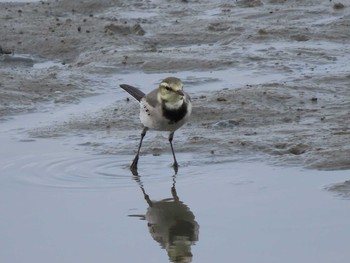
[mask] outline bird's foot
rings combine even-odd
[[[133,174],[136,173],[137,175],[137,169],[138,161],[139,157],[137,156],[135,156],[135,157],[131,165],[130,164],[130,169]]]
[[[178,167],[179,167],[177,162],[175,161],[173,164],[173,168],[175,172],[176,175],[178,171]]]

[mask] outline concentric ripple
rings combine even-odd
[[[133,176],[128,167],[133,157],[131,156],[109,155],[100,155],[65,152],[59,152],[50,154],[34,155],[27,155],[0,161],[0,173],[7,182],[12,183],[39,186],[47,188],[81,189],[96,190],[110,188],[126,188],[135,186],[135,181]],[[174,174],[168,159],[169,156],[151,156],[142,156],[142,161],[139,162],[139,174],[144,179],[156,182],[167,181]]]
[[[6,174],[9,180],[14,182],[48,187],[82,189],[118,188],[123,187],[127,187],[133,184],[130,171],[126,168],[129,161],[127,156],[97,155],[55,153],[40,156],[36,155],[24,156],[10,161],[1,166],[1,173]]]

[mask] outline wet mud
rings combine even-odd
[[[350,168],[350,130],[349,126],[350,104],[349,28],[350,18],[350,5],[328,1],[206,1],[84,1],[73,1],[64,0],[30,3],[0,3],[0,77],[0,121],[5,122],[13,116],[30,112],[56,111],[65,105],[79,104],[84,98],[98,94],[108,94],[112,97],[119,84],[127,80],[140,87],[156,84],[159,80],[156,74],[181,75],[185,84],[185,88],[192,96],[194,107],[191,122],[175,134],[177,151],[195,153],[225,159],[238,155],[253,156],[281,165],[292,165],[330,170]],[[130,150],[136,147],[141,126],[137,117],[138,107],[135,102],[126,100],[127,95],[116,95],[115,102],[102,106],[91,113],[68,116],[64,121],[52,120],[40,126],[28,128],[27,133],[32,138],[51,138],[90,135],[81,145],[99,152],[118,154],[130,154]],[[166,140],[150,140],[144,152],[158,154],[169,150]],[[153,82],[143,81],[144,74],[155,75]],[[140,77],[133,79],[124,76],[140,72]],[[240,81],[240,74],[247,76],[245,81]]]

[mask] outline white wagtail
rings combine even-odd
[[[171,148],[174,160],[173,167],[177,173],[178,166],[173,147],[172,142],[175,131],[187,122],[192,110],[191,100],[189,95],[183,91],[183,84],[181,80],[175,77],[169,77],[161,81],[160,86],[147,94],[132,86],[125,84],[119,86],[140,102],[140,119],[144,127],[142,132],[140,141],[136,155],[130,167],[131,171],[136,171],[141,147],[143,139],[148,129],[163,131],[169,131],[170,133],[168,138]]]

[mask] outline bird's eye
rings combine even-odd
[[[166,89],[167,91],[171,91],[171,88],[167,86]]]

